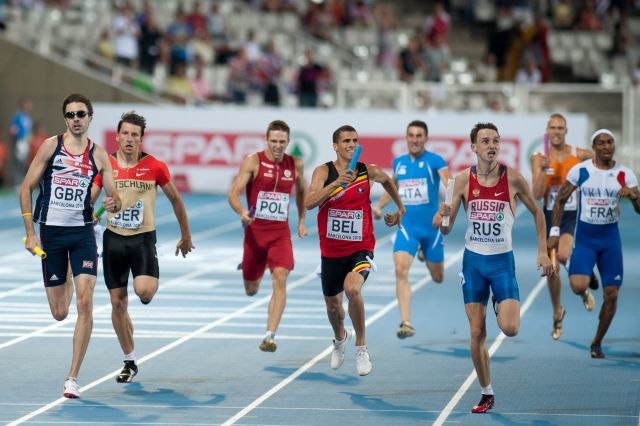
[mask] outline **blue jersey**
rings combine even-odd
[[[630,169],[618,163],[611,169],[603,170],[595,167],[592,160],[587,160],[574,166],[567,175],[567,181],[574,185],[580,193],[580,199],[578,207],[578,219],[576,227],[576,239],[583,237],[598,239],[605,238],[609,232],[617,233],[619,217],[619,192],[623,185],[632,188],[638,186],[637,178]]]
[[[397,157],[393,162],[394,177],[397,181],[398,191],[406,210],[405,214],[402,219],[402,223],[412,223],[428,221],[430,223],[439,206],[438,197],[440,182],[439,170],[447,167],[445,160],[439,155],[425,150],[420,156],[414,159],[408,154]]]
[[[90,202],[90,189],[98,170],[93,157],[95,145],[89,141],[84,152],[78,155],[72,154],[65,149],[62,134],[57,137],[57,146],[49,161],[39,184],[40,190],[36,203],[34,214],[34,220],[41,224],[57,226],[82,226],[92,223],[92,208]]]

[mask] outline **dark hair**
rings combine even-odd
[[[122,115],[120,120],[117,126],[117,132],[119,132],[123,123],[127,123],[139,126],[141,130],[140,135],[141,137],[144,136],[144,132],[146,127],[146,119],[142,116],[138,114],[134,111],[130,111],[123,114]]]
[[[423,121],[419,120],[414,120],[410,122],[407,127],[407,131],[410,127],[417,127],[421,128],[425,131],[425,135],[428,135],[428,128],[427,124]]]
[[[499,134],[497,127],[492,123],[488,122],[489,123],[477,123],[472,129],[470,133],[470,137],[471,141],[472,144],[476,142],[477,135],[479,131],[485,129],[489,129],[494,130]]]
[[[89,116],[93,116],[93,108],[90,100],[86,96],[79,94],[75,93],[70,95],[65,98],[62,104],[62,110],[63,116],[66,111],[66,106],[70,103],[83,103],[86,105],[88,114]]]
[[[269,133],[272,131],[282,131],[286,132],[288,137],[290,134],[290,129],[287,123],[281,120],[275,120],[271,122],[270,122],[267,128],[266,135],[267,139],[269,137]]]
[[[349,125],[343,125],[336,129],[333,133],[333,137],[332,135],[333,143],[337,143],[339,139],[340,134],[344,132],[353,132],[357,133],[357,132],[353,126]]]

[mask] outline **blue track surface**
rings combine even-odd
[[[83,391],[80,400],[61,399],[63,381],[69,366],[75,307],[66,322],[53,321],[42,285],[39,261],[26,253],[20,241],[24,231],[15,193],[0,197],[0,334],[0,368],[4,381],[0,394],[0,424],[17,424],[310,425],[401,425],[434,424],[477,425],[639,425],[640,397],[640,235],[639,220],[627,202],[623,206],[622,232],[626,274],[616,315],[602,347],[608,358],[599,361],[589,358],[589,345],[595,331],[603,291],[596,291],[597,309],[586,312],[579,298],[570,292],[564,271],[562,301],[567,311],[562,339],[554,342],[550,336],[552,319],[548,291],[535,270],[535,234],[528,211],[519,216],[514,227],[514,248],[522,305],[522,326],[516,338],[500,338],[492,312],[487,317],[493,383],[497,406],[487,415],[469,413],[481,395],[469,354],[468,329],[458,278],[464,226],[462,215],[446,242],[446,272],[444,284],[432,284],[423,265],[415,261],[410,275],[415,291],[411,319],[418,333],[408,340],[399,340],[394,333],[399,322],[388,228],[376,221],[378,273],[371,275],[364,288],[367,319],[367,340],[374,368],[368,377],[356,375],[353,347],[348,348],[345,364],[335,372],[328,367],[328,354],[332,336],[318,279],[314,274],[319,255],[314,212],[307,216],[310,237],[294,240],[296,267],[289,278],[287,306],[276,339],[279,345],[276,353],[262,353],[257,347],[263,335],[271,286],[268,274],[256,296],[245,296],[237,263],[241,260],[242,228],[223,196],[185,195],[196,250],[185,259],[172,255],[180,232],[167,199],[159,197],[157,209],[161,286],[151,305],[142,305],[134,296],[129,300],[140,370],[132,384],[117,384],[113,378],[122,366],[122,355],[111,324],[108,294],[101,275],[95,290],[93,336],[78,379]]]

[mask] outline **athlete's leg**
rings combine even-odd
[[[96,280],[96,275],[80,274],[75,276],[74,280],[76,285],[76,303],[78,315],[73,338],[73,353],[71,366],[69,372],[68,377],[77,377],[81,365],[89,343],[93,325],[93,296]]]
[[[356,346],[362,346],[366,344],[365,333],[365,316],[364,301],[361,292],[362,285],[364,284],[364,277],[358,272],[351,271],[347,275],[344,282],[344,292],[348,300],[349,315],[353,324],[356,335]]]
[[[619,286],[611,285],[603,287],[604,298],[599,317],[599,321],[596,333],[592,342],[592,344],[600,345],[612,321],[617,309],[617,303],[619,290]]]
[[[479,383],[483,387],[487,386],[491,383],[490,376],[489,354],[485,344],[486,338],[486,307],[483,303],[465,303],[465,311],[469,320],[470,332],[470,348],[472,360],[477,374]]]
[[[413,258],[408,252],[404,251],[393,252],[393,259],[395,268],[396,286],[396,294],[402,322],[410,322],[412,292],[408,277]]]
[[[428,261],[426,263],[432,279],[436,283],[442,283],[444,278],[444,262],[438,262],[436,263]]]
[[[520,323],[520,302],[516,299],[505,299],[499,303],[497,309],[499,313],[497,316],[497,322],[499,327],[505,335],[512,337],[518,334]]]
[[[290,271],[282,267],[275,267],[271,275],[272,277],[272,295],[269,303],[268,310],[267,330],[275,333],[279,325],[286,303],[286,282],[289,272]]]
[[[121,347],[124,354],[129,354],[134,351],[133,331],[133,326],[132,321],[128,313],[128,294],[127,287],[122,287],[118,288],[110,289],[110,296],[112,308],[111,318],[113,327]]]
[[[339,341],[343,339],[345,335],[344,323],[345,313],[342,302],[343,298],[343,292],[333,296],[324,296],[328,318],[333,330],[336,341]]]

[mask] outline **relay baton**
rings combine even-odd
[[[362,146],[358,145],[355,149],[352,157],[350,161],[348,166],[348,170],[352,171],[356,168],[359,157],[362,151]],[[347,187],[349,185],[344,183],[341,185],[343,189]]]
[[[103,213],[104,213],[105,209],[104,205],[102,205],[95,213],[96,218],[99,220]]]
[[[41,248],[36,246],[33,250],[34,250],[34,253],[42,259],[44,259],[48,256],[47,255]],[[23,237],[22,240],[23,243],[26,243],[27,239],[26,237]]]
[[[544,154],[547,158],[549,156],[550,144],[549,136],[548,133],[546,133],[544,134],[543,143]]]
[[[252,218],[254,217],[256,211],[256,207],[254,206],[252,206],[249,211],[248,214],[249,217]],[[243,228],[244,228],[248,225],[243,223]]]
[[[449,179],[447,183],[445,195],[445,204],[451,205],[453,197],[454,184],[455,180],[453,179]],[[442,226],[446,226],[445,227],[449,226],[450,218],[449,216],[443,216],[442,221]]]
[[[557,249],[553,248],[550,253],[550,259],[553,266],[553,270],[557,272],[556,255],[556,250]]]

